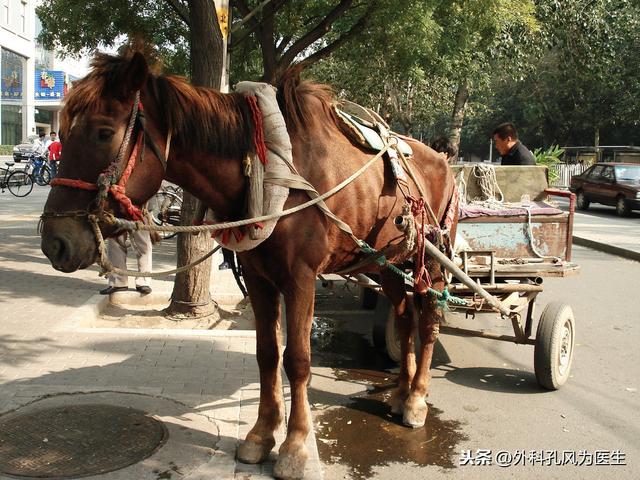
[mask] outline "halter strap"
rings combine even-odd
[[[167,158],[159,150],[156,144],[150,138],[147,131],[143,105],[140,100],[140,91],[136,91],[131,113],[125,134],[116,157],[98,177],[96,184],[77,179],[63,178],[57,177],[51,180],[51,186],[63,186],[90,191],[98,191],[99,202],[98,207],[98,213],[102,212],[109,193],[118,202],[122,210],[129,219],[138,221],[144,218],[143,213],[139,207],[135,206],[129,197],[125,194],[126,185],[133,171],[139,153],[143,148],[144,139],[149,138],[151,148],[166,172]],[[140,121],[140,130],[137,136],[134,147],[124,168],[120,173],[120,168],[130,142],[135,127],[136,119]],[[143,154],[139,157],[142,161]]]

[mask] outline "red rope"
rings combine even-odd
[[[122,210],[132,219],[138,221],[143,220],[144,217],[140,208],[136,207],[132,202],[130,198],[126,195],[124,187],[117,185],[112,185],[109,190],[114,199],[119,203]]]
[[[419,232],[416,241],[417,245],[416,258],[414,270],[414,293],[419,294],[425,294],[432,284],[432,282],[425,264],[425,249],[424,242],[427,241],[426,236],[426,229],[427,227],[425,203],[423,198],[417,199],[409,196],[407,199],[411,204],[411,208],[415,223],[419,224]],[[418,216],[420,218],[418,222]]]
[[[77,179],[75,180],[73,179],[56,177],[50,181],[50,186],[65,186],[69,187],[74,188],[93,191],[98,190],[98,186],[96,184]]]
[[[117,185],[121,187],[125,186],[133,170],[138,153],[143,137],[142,130],[139,134],[127,164]]]
[[[132,220],[140,221],[145,219],[141,209],[134,205],[129,197],[125,194],[125,186],[135,166],[135,161],[139,151],[143,136],[142,132],[140,132],[124,171],[117,185],[110,185],[109,190],[112,196],[119,204],[124,213]],[[98,185],[80,180],[56,177],[49,182],[53,186],[64,186],[86,190],[95,191],[99,189]],[[108,173],[109,168],[104,172]]]
[[[258,104],[255,96],[245,96],[246,99],[251,111],[254,125],[254,133],[253,138],[254,148],[262,164],[266,166],[267,160],[267,149],[265,144],[262,113]]]

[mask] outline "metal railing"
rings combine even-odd
[[[559,164],[551,165],[549,169],[557,174],[557,178],[551,180],[550,186],[560,188],[569,188],[571,177],[583,173],[590,165],[577,163],[579,164]]]

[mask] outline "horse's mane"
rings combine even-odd
[[[149,86],[162,111],[166,127],[171,129],[177,144],[186,147],[195,147],[207,151],[232,156],[241,156],[252,149],[253,125],[250,108],[242,95],[233,93],[225,95],[213,89],[193,86],[185,78],[174,76],[159,76],[150,78]]]
[[[183,77],[150,74],[148,84],[150,93],[156,101],[161,116],[160,121],[164,128],[172,131],[174,145],[233,156],[243,155],[252,148],[253,128],[250,109],[241,94],[224,95],[213,89],[193,86]],[[289,129],[299,135],[304,135],[321,116],[323,120],[335,121],[335,116],[331,107],[335,100],[330,86],[300,80],[301,66],[295,66],[285,71],[277,83],[279,103]],[[107,97],[117,98],[116,91],[130,60],[129,56],[115,56],[99,53],[93,58],[91,73],[75,83],[66,98],[61,121],[62,134],[66,136],[74,117],[84,111],[97,111],[104,107]]]
[[[174,76],[157,76],[150,73],[148,81],[149,92],[157,105],[160,125],[167,131],[171,128],[173,145],[231,156],[242,156],[252,148],[253,127],[250,110],[242,95],[238,94],[224,95],[213,89],[193,86],[185,78]],[[99,53],[94,58],[91,64],[92,69],[88,75],[75,83],[66,98],[61,121],[62,133],[66,136],[74,117],[84,111],[96,112],[108,106],[107,100],[111,98],[124,102],[128,98],[119,98],[117,86],[122,83],[123,74],[130,60],[129,55],[115,56]]]
[[[325,116],[325,121],[336,122],[335,114],[331,106],[335,103],[335,96],[330,86],[309,81],[302,81],[299,75],[304,67],[298,64],[286,70],[282,75],[277,83],[280,108],[290,129],[301,135],[319,119],[319,115]]]

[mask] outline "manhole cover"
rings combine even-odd
[[[109,405],[74,405],[44,409],[24,414],[12,414],[0,418],[0,473],[24,477],[53,478],[74,478],[110,472],[136,463],[151,455],[166,440],[167,432],[162,423],[139,410]]]

